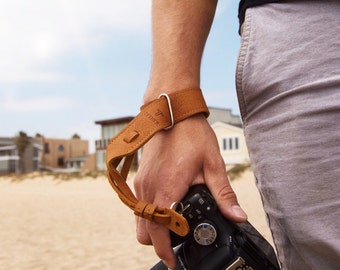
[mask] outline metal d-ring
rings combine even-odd
[[[163,93],[159,95],[159,98],[163,96],[166,98],[168,106],[171,122],[171,125],[165,128],[164,129],[164,130],[168,130],[172,128],[174,125],[174,117],[172,108],[171,103],[171,101],[169,95],[165,93]]]
[[[172,210],[176,210],[177,212],[180,212],[183,210],[184,206],[182,202],[175,201],[170,205],[170,209]],[[177,208],[179,205],[181,209],[178,211],[177,210]]]

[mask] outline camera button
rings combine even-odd
[[[194,230],[194,238],[197,243],[201,245],[206,246],[213,244],[217,237],[217,233],[215,227],[209,223],[205,223],[207,222],[198,224]]]

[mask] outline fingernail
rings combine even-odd
[[[247,214],[243,211],[241,207],[237,205],[233,205],[235,206],[232,206],[232,210],[235,216],[239,217],[243,219],[247,219]]]

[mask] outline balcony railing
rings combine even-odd
[[[101,150],[106,149],[110,141],[110,139],[103,139],[99,140],[96,140],[95,142],[96,150]]]

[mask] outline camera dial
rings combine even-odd
[[[201,245],[206,246],[213,244],[217,237],[217,233],[215,227],[209,223],[206,222],[198,224],[194,230],[193,235],[196,242]]]

